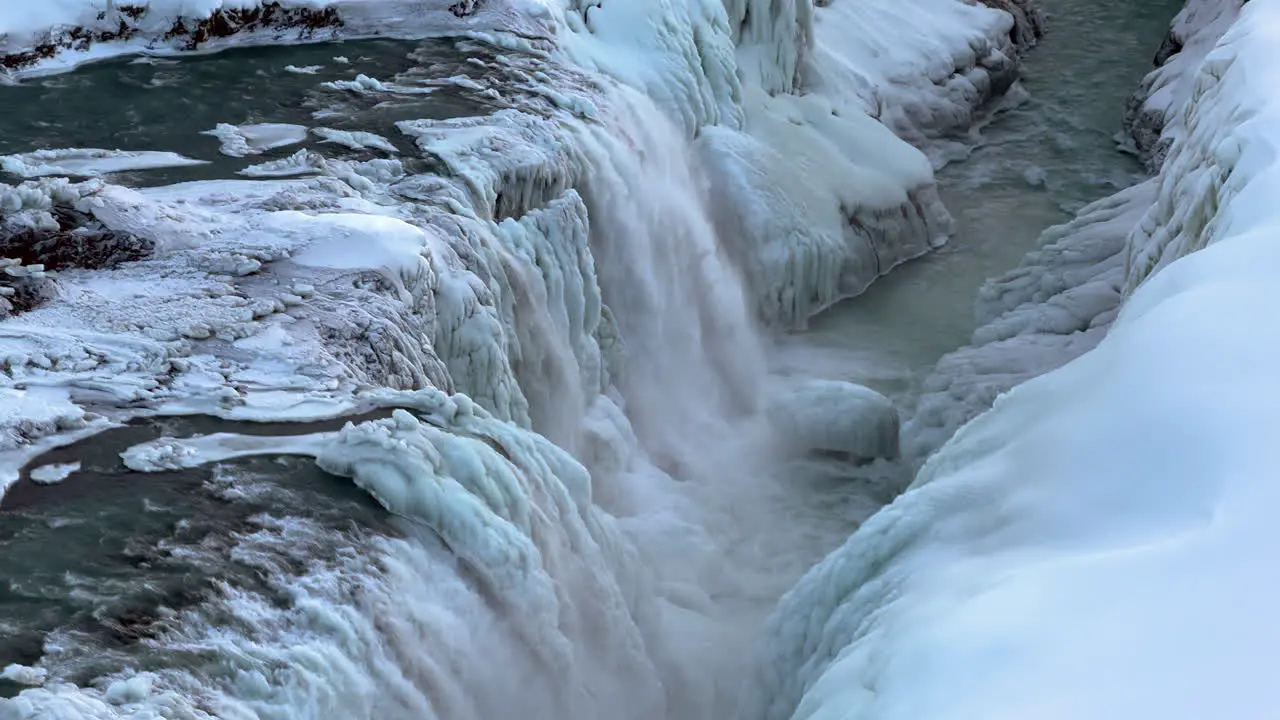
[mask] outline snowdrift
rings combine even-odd
[[[1280,597],[1280,586],[1271,578],[1269,549],[1278,542],[1272,512],[1280,497],[1269,454],[1277,439],[1271,410],[1280,394],[1276,363],[1280,334],[1263,316],[1280,301],[1274,279],[1280,264],[1280,219],[1274,208],[1280,173],[1280,104],[1272,91],[1280,77],[1273,50],[1280,41],[1280,2],[1251,0],[1194,72],[1187,103],[1179,112],[1184,122],[1154,187],[1134,188],[1130,193],[1155,193],[1154,204],[1131,237],[1126,270],[1134,289],[1098,347],[1057,370],[1015,387],[929,459],[910,490],[864,525],[790,592],[776,613],[767,659],[748,687],[743,718],[1099,718],[1235,716],[1265,718],[1280,712],[1263,669],[1274,664],[1277,630],[1271,609]]]

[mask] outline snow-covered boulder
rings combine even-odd
[[[897,458],[899,451],[899,413],[890,400],[872,389],[849,382],[822,380],[809,380],[798,384],[774,399],[770,411],[784,446],[796,451],[843,455],[857,461]]]

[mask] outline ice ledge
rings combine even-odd
[[[331,40],[381,37],[410,38],[456,35],[472,32],[510,32],[526,38],[549,38],[554,35],[547,8],[534,0],[458,0],[452,3],[411,0],[170,0],[54,0],[33,11],[29,3],[8,3],[0,9],[0,70],[14,77],[62,71],[88,61],[135,53],[166,54],[214,51],[235,45],[296,44]]]

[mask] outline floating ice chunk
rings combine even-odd
[[[313,133],[322,138],[323,142],[335,143],[356,150],[371,148],[378,149],[390,153],[399,153],[398,149],[388,140],[384,137],[370,132],[341,130],[323,127],[312,128]]]
[[[383,92],[389,90],[381,81],[363,74],[358,74],[356,78],[352,80],[336,80],[323,83],[322,86],[332,89],[341,90],[345,90],[358,93]]]
[[[143,673],[130,678],[113,681],[108,687],[105,696],[107,702],[117,705],[123,705],[133,703],[139,703],[147,699],[151,694],[153,687],[153,678],[149,674]]]
[[[211,463],[262,455],[299,455],[313,457],[319,454],[322,445],[333,440],[335,433],[319,433],[295,436],[260,436],[231,433],[217,433],[197,437],[182,439],[167,437],[129,447],[121,453],[121,458],[126,467],[137,472],[156,472],[197,467]]]
[[[2,678],[19,684],[31,686],[39,686],[43,684],[47,675],[47,670],[18,664],[11,664],[6,666],[0,674],[0,678]]]
[[[244,176],[259,178],[285,177],[322,172],[326,165],[326,160],[321,154],[305,150],[299,150],[289,157],[257,164],[242,169],[237,173]]]
[[[292,73],[313,75],[319,72],[325,66],[321,65],[297,66],[290,64],[285,66],[284,70]]]
[[[344,56],[335,56],[331,59],[335,64],[339,64],[343,65],[350,64],[350,60]]]
[[[81,462],[64,463],[44,465],[32,470],[29,476],[33,483],[43,485],[58,484],[75,472],[79,471],[81,467]]]
[[[228,156],[237,157],[260,154],[269,150],[294,144],[304,141],[307,136],[307,128],[301,125],[282,123],[269,123],[238,125],[220,123],[213,129],[201,133],[213,136],[221,141],[220,152]]]
[[[889,399],[874,390],[854,383],[830,380],[807,380],[774,400],[771,411],[777,419],[776,426],[782,434],[786,444],[798,450],[845,453],[854,459],[896,458],[899,452],[899,418],[897,410]]]
[[[208,162],[190,158],[172,152],[152,151],[134,151],[95,149],[52,149],[12,155],[0,156],[0,168],[11,174],[29,178],[54,175],[62,175],[78,177],[95,177],[111,173],[140,170],[198,165]]]

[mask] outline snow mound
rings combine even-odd
[[[775,400],[770,410],[786,444],[798,450],[843,454],[854,460],[862,461],[880,458],[892,459],[897,457],[899,449],[899,419],[897,410],[889,399],[869,388],[848,382],[825,380],[810,380],[789,389],[782,397]]]
[[[219,123],[215,128],[203,133],[217,138],[221,142],[220,152],[231,157],[242,157],[261,154],[270,150],[302,142],[307,138],[307,128],[300,125],[284,123],[266,123],[238,125]]]

